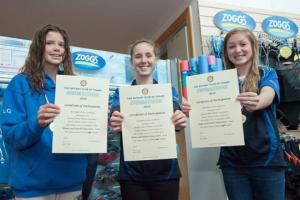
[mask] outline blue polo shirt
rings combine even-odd
[[[260,91],[263,87],[267,86],[271,87],[275,92],[275,97],[273,103],[268,107],[264,109],[255,111],[253,112],[249,112],[244,109],[242,110],[242,114],[246,116],[246,121],[243,125],[245,144],[246,145],[242,146],[222,147],[220,153],[218,164],[221,168],[224,167],[253,167],[276,166],[286,166],[285,162],[282,148],[281,147],[279,136],[274,115],[275,110],[274,109],[275,105],[279,103],[280,98],[280,94],[278,80],[277,75],[274,69],[267,67],[260,68],[261,79],[259,85]]]
[[[174,179],[178,179],[181,175],[178,163],[177,158],[173,159],[151,160],[143,161],[124,161],[124,158],[122,142],[121,140],[121,152],[120,156],[119,177],[119,181],[157,181]],[[112,112],[118,110],[119,112],[120,108],[119,90],[117,89],[114,95],[112,103]],[[174,111],[180,109],[180,104],[177,92],[173,87],[172,89],[173,105]],[[132,83],[132,85],[136,85],[135,79]],[[152,84],[158,84],[154,79]]]

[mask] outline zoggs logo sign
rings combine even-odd
[[[225,31],[229,31],[237,27],[241,27],[246,28],[252,30],[254,30],[256,26],[256,24],[253,18],[250,16],[240,11],[226,10],[225,10],[217,13],[214,17],[214,24],[220,29]]]
[[[266,18],[262,23],[262,29],[268,34],[274,37],[285,39],[289,38],[294,37],[296,36],[298,32],[298,28],[296,24],[294,22],[287,18],[278,16],[273,16]]]
[[[100,56],[94,53],[89,52],[85,52],[81,51],[82,52],[76,52],[72,53],[72,61],[74,66],[78,68],[89,70],[95,70],[103,68],[106,64],[105,60]]]

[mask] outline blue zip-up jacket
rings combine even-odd
[[[177,158],[171,159],[152,160],[140,161],[124,161],[123,149],[123,145],[121,149],[120,159],[119,174],[118,181],[140,181],[144,182],[149,181],[160,181],[176,179],[180,178],[181,176]],[[112,103],[112,112],[116,110],[120,111],[120,105],[119,92],[118,88],[115,92]],[[174,111],[180,109],[180,104],[178,96],[176,91],[172,86],[173,107]],[[135,79],[131,85],[136,85]],[[154,79],[153,82],[154,84],[158,84]],[[122,145],[122,140],[120,144]]]
[[[24,74],[18,74],[12,79],[4,93],[3,111],[1,117],[1,128],[3,132],[3,136],[9,155],[11,165],[10,174],[10,184],[14,190],[17,197],[29,197],[42,196],[57,193],[61,193],[81,190],[83,181],[84,183],[87,164],[86,158],[84,154],[52,154],[52,131],[48,127],[41,127],[38,123],[37,115],[39,107],[46,103],[45,96],[49,99],[50,103],[54,103],[55,95],[55,84],[47,74],[45,74],[44,86],[45,90],[39,93],[33,92],[29,85],[28,76]]]

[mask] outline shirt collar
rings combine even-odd
[[[137,85],[136,80],[133,80],[131,84],[132,85]],[[153,84],[158,84],[158,83],[154,78],[153,80]]]

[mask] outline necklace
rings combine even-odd
[[[245,76],[241,77],[238,78],[239,88],[240,93],[241,93],[243,89],[244,79],[245,81]],[[242,105],[241,107],[242,119],[242,123],[245,123],[247,119],[246,115],[243,114],[244,107]]]
[[[246,115],[242,114],[242,123],[245,123],[247,119]],[[243,106],[242,109],[243,111]]]
[[[44,99],[45,97],[46,104],[50,104],[49,100],[46,94],[46,88],[45,90],[44,82],[42,82],[42,88],[44,95]],[[54,129],[54,124],[52,121],[49,125],[49,128],[53,133]]]

